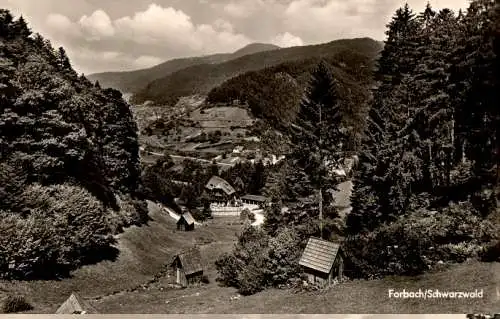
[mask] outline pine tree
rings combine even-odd
[[[400,209],[408,205],[408,193],[414,181],[414,177],[407,179],[400,179],[409,172],[411,176],[419,171],[411,172],[416,164],[416,158],[405,146],[408,142],[408,136],[401,136],[401,130],[406,124],[410,117],[409,110],[414,92],[411,88],[410,76],[415,68],[418,56],[419,32],[423,20],[431,21],[432,11],[429,5],[421,20],[416,18],[407,3],[403,8],[398,9],[387,27],[385,45],[379,59],[375,77],[379,82],[373,94],[373,98],[370,109],[362,148],[359,155],[360,165],[354,177],[354,186],[352,200],[352,211],[347,219],[348,234],[352,235],[374,229],[380,224],[393,218],[396,214],[401,213]]]
[[[13,32],[22,38],[24,38],[24,39],[30,36],[32,32],[31,31],[28,26],[28,25],[22,15],[13,23]]]

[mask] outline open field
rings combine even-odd
[[[114,313],[272,313],[462,313],[475,312],[492,313],[500,311],[500,298],[496,294],[496,289],[500,284],[498,276],[500,272],[500,264],[471,263],[454,266],[443,272],[425,275],[413,278],[389,278],[373,281],[355,281],[336,286],[327,291],[311,293],[294,293],[288,290],[271,289],[251,296],[231,300],[236,294],[232,288],[219,287],[213,284],[199,288],[190,288],[176,291],[170,294],[156,290],[112,297],[96,305],[107,312]],[[465,291],[479,289],[484,289],[484,299],[434,299],[430,300],[412,299],[388,299],[388,289],[414,291],[420,289],[438,289],[444,291]]]
[[[59,281],[0,282],[0,295],[9,293],[22,294],[35,306],[33,313],[53,313],[72,291],[76,291],[89,300],[102,313],[391,313],[441,313],[492,312],[500,310],[500,296],[496,294],[500,284],[500,263],[484,263],[474,262],[451,266],[446,270],[415,277],[393,277],[371,281],[352,281],[335,286],[325,291],[312,293],[272,289],[247,297],[239,296],[234,288],[221,287],[215,282],[216,272],[214,261],[223,253],[231,250],[241,225],[238,218],[216,218],[210,221],[207,226],[198,226],[193,233],[175,232],[175,221],[155,205],[150,205],[151,222],[147,226],[130,228],[118,238],[120,254],[115,262],[107,261],[85,267],[75,272],[72,278]],[[207,285],[182,289],[168,288],[172,280],[167,274],[153,282],[152,277],[161,272],[175,253],[195,244],[199,245],[206,267],[205,272],[211,281]],[[466,291],[478,289],[484,289],[484,299],[435,299],[431,300],[411,299],[388,299],[388,289],[413,291],[420,288],[447,291]]]

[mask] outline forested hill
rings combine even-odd
[[[212,89],[207,96],[207,102],[212,104],[225,103],[230,103],[234,100],[238,100],[242,103],[247,103],[254,116],[269,120],[276,125],[285,127],[294,121],[304,90],[310,82],[310,76],[315,67],[322,61],[326,62],[331,67],[331,71],[339,86],[339,98],[350,114],[348,125],[359,130],[359,125],[362,119],[358,117],[365,113],[371,85],[373,84],[372,75],[375,60],[373,56],[364,54],[351,50],[345,50],[322,58],[316,57],[294,61],[290,61],[274,66],[255,71],[247,72],[227,80],[219,86]]]
[[[317,57],[327,57],[343,51],[349,50],[372,57],[377,57],[383,46],[378,42],[369,38],[337,40],[324,44],[286,48],[256,53],[222,63],[197,65],[177,71],[168,76],[153,81],[146,86],[133,97],[132,101],[138,104],[149,100],[160,105],[166,104],[171,105],[175,104],[180,97],[196,94],[207,94],[210,90],[231,78],[246,72],[259,70],[268,67],[274,66],[285,62],[296,61]]]
[[[134,93],[145,87],[150,82],[169,75],[177,71],[193,66],[203,64],[221,63],[227,61],[241,57],[245,55],[252,54],[264,51],[279,49],[279,47],[271,44],[256,43],[252,43],[232,53],[222,53],[198,57],[182,58],[170,60],[150,68],[133,71],[121,72],[109,72],[92,74],[87,77],[93,81],[98,81],[102,87],[110,87],[121,91],[124,93]]]
[[[137,198],[140,182],[137,129],[128,104],[123,100],[120,92],[111,89],[103,90],[75,72],[63,48],[55,49],[41,35],[32,33],[23,18],[14,19],[9,11],[0,9],[0,248],[0,276],[10,278],[22,278],[59,275],[103,255],[103,251],[109,252],[113,234],[125,226],[142,222],[145,215],[144,203]]]

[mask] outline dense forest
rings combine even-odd
[[[133,96],[132,102],[136,104],[152,101],[158,105],[175,105],[181,96],[188,96],[196,94],[206,94],[212,89],[233,77],[245,72],[254,71],[280,64],[289,61],[295,61],[313,57],[323,57],[347,50],[351,50],[358,53],[373,57],[379,53],[381,48],[380,43],[368,38],[360,39],[338,40],[325,44],[287,48],[256,53],[247,55],[222,63],[193,65],[151,82]]]
[[[123,100],[120,92],[112,89],[102,89],[74,71],[63,48],[56,49],[39,34],[32,34],[23,17],[15,19],[9,11],[0,9],[0,276],[7,278],[31,278],[60,276],[81,265],[106,257],[112,252],[113,234],[121,231],[123,227],[144,222],[147,214],[141,188],[137,128],[128,105]]]
[[[248,228],[240,236],[232,253],[223,255],[216,263],[220,282],[236,287],[244,294],[252,294],[267,287],[293,284],[300,276],[298,247],[304,247],[310,235],[332,240],[342,239],[348,262],[346,272],[348,277],[374,278],[386,275],[415,275],[431,269],[438,263],[461,262],[473,257],[489,261],[500,259],[500,218],[499,205],[500,153],[499,136],[500,120],[498,76],[499,72],[499,9],[494,0],[474,0],[467,11],[455,13],[448,9],[434,10],[429,4],[423,13],[415,14],[408,5],[397,10],[387,27],[385,46],[379,58],[374,76],[377,83],[372,93],[366,118],[358,123],[363,132],[360,147],[356,152],[361,161],[353,182],[352,211],[344,222],[334,207],[331,191],[339,181],[329,173],[329,165],[339,162],[349,149],[350,132],[341,123],[349,112],[348,105],[341,103],[338,80],[325,60],[314,68],[305,95],[297,106],[298,112],[291,134],[294,150],[284,163],[267,178],[265,191],[273,200],[263,229]]]

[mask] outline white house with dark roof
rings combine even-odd
[[[344,261],[344,254],[341,249],[340,244],[313,237],[311,237],[308,242],[299,262],[299,265],[303,267],[304,272],[307,276],[309,282],[323,285],[330,285],[335,278],[339,280],[343,279]]]

